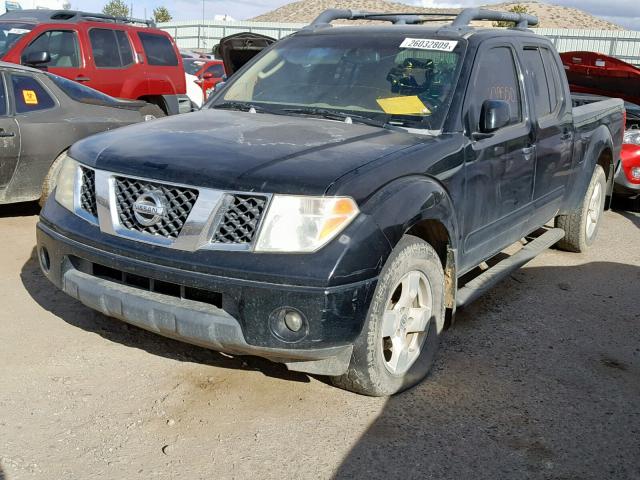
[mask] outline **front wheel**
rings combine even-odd
[[[399,242],[382,270],[363,330],[356,341],[348,371],[342,376],[333,378],[333,383],[340,388],[371,396],[388,396],[414,386],[428,374],[433,364],[439,343],[438,334],[444,323],[444,272],[439,258],[432,246],[416,237],[407,235]]]
[[[605,204],[607,183],[605,174],[603,169],[600,165],[596,165],[592,178],[582,203],[578,208],[568,215],[556,216],[555,223],[556,228],[562,228],[565,232],[565,236],[557,245],[560,249],[578,253],[586,251],[595,241],[600,226]]]

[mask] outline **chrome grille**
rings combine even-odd
[[[81,166],[82,182],[80,194],[80,206],[81,208],[95,217],[97,217],[97,207],[95,189],[95,170]]]
[[[232,244],[248,244],[252,242],[257,232],[259,224],[267,202],[266,196],[246,195],[233,195],[233,199],[229,203],[223,216],[213,237],[213,243]]]
[[[170,185],[123,177],[115,177],[115,187],[116,203],[119,220],[122,226],[130,230],[171,238],[177,238],[181,231],[198,197],[198,190]],[[149,226],[143,226],[136,220],[133,208],[134,204],[142,194],[153,191],[161,192],[167,200],[167,210],[158,222]]]

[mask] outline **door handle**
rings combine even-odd
[[[12,132],[8,132],[3,129],[0,129],[0,138],[4,138],[15,137],[16,134]]]
[[[75,81],[80,82],[87,82],[91,80],[89,77],[83,76],[79,76],[75,78]]]
[[[535,153],[536,149],[536,145],[531,145],[533,146],[526,147],[522,149],[522,153],[526,161],[530,161],[533,157]]]

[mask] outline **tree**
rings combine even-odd
[[[105,15],[109,15],[119,17],[129,17],[130,13],[129,7],[125,4],[123,0],[110,0],[104,7],[102,11]]]
[[[526,5],[517,4],[508,9],[507,11],[512,13],[533,14]],[[494,27],[512,27],[514,24],[514,22],[504,21],[497,21],[492,23]]]
[[[172,20],[172,16],[167,8],[163,6],[162,6],[155,8],[153,11],[153,18],[156,23],[160,23],[169,22]]]

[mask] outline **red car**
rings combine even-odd
[[[184,68],[186,73],[198,77],[198,81],[203,90],[205,101],[209,94],[215,86],[226,78],[226,74],[223,61],[219,60],[210,60],[202,58],[203,59],[183,59]]]
[[[60,10],[14,10],[0,16],[0,59],[8,62],[38,67],[58,75],[84,84],[111,96],[128,99],[143,100],[156,105],[167,115],[190,110],[190,102],[186,94],[186,83],[181,57],[173,39],[168,33],[152,27],[152,23],[83,12]]]

